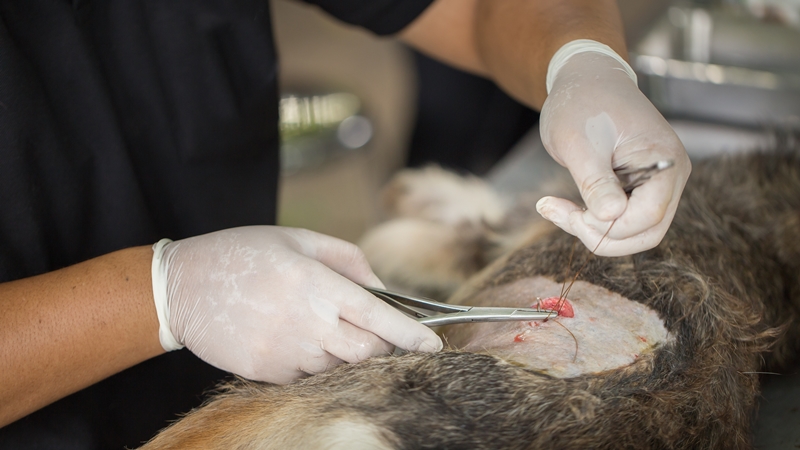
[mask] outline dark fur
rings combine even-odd
[[[186,447],[188,441],[180,439],[196,433],[238,435],[246,443],[251,430],[241,412],[299,417],[324,425],[346,416],[374,425],[387,443],[397,449],[676,448],[751,448],[751,427],[759,387],[757,371],[772,370],[792,361],[800,339],[797,317],[800,298],[800,160],[795,150],[711,160],[696,164],[671,229],[657,249],[624,258],[594,258],[579,243],[569,264],[574,238],[559,232],[519,249],[477,281],[467,292],[541,273],[565,281],[589,258],[580,278],[656,309],[676,339],[629,366],[602,373],[557,380],[491,356],[450,351],[379,358],[338,368],[284,387],[242,382],[231,387],[161,435],[150,448]],[[224,417],[229,425],[204,430],[202,424],[217,425]]]

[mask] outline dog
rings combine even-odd
[[[224,385],[203,405],[161,432],[142,448],[148,450],[183,448],[335,449],[531,449],[546,448],[751,449],[751,423],[756,413],[760,371],[774,371],[794,362],[800,336],[800,148],[783,148],[773,151],[721,157],[696,163],[671,227],[660,245],[646,252],[619,258],[596,257],[572,238],[502,198],[485,197],[493,213],[470,212],[464,220],[437,216],[443,208],[418,208],[414,180],[425,173],[403,173],[386,195],[397,216],[365,237],[364,248],[377,274],[389,284],[438,295],[451,293],[449,302],[482,306],[545,306],[557,301],[559,314],[545,321],[450,325],[440,330],[448,349],[434,354],[413,353],[372,358],[356,364],[344,364],[326,372],[283,386],[239,380]],[[458,180],[446,174],[444,183],[481,183],[476,179]]]

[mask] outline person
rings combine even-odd
[[[308,231],[274,227],[278,166],[276,58],[266,0],[112,0],[100,1],[4,0],[0,2],[0,282],[0,448],[109,448],[138,445],[177,414],[197,404],[202,391],[228,372],[257,380],[280,383],[393,350],[436,351],[443,345],[434,333],[370,296],[358,284],[382,286],[354,245]],[[383,35],[394,35],[428,55],[494,80],[514,97],[541,111],[541,134],[550,155],[570,170],[586,203],[586,210],[563,199],[543,198],[538,211],[604,256],[631,254],[657,245],[670,223],[691,165],[672,129],[639,91],[627,62],[619,15],[614,0],[307,0],[340,19]],[[626,196],[619,187],[613,167],[646,165],[666,158],[675,164]]]
[[[509,153],[519,140],[534,128],[538,122],[538,112],[512,98],[489,79],[461,71],[417,51],[412,51],[417,87],[415,117],[407,150],[405,163],[407,167],[420,168],[434,164],[456,172],[484,176],[503,158]]]

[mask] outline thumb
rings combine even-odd
[[[588,210],[595,217],[601,221],[608,222],[621,216],[627,207],[628,198],[620,186],[618,178],[609,165],[605,167],[596,167],[590,172],[586,174],[572,174],[575,180]]]
[[[590,213],[601,221],[610,221],[619,217],[626,209],[628,198],[619,185],[619,181],[613,170],[612,161],[619,139],[619,133],[614,122],[606,112],[586,119],[582,130],[570,140],[554,148],[552,153],[556,153],[570,172]]]

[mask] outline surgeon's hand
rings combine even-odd
[[[162,241],[155,246],[153,275],[157,309],[160,295],[167,304],[160,310],[160,321],[167,319],[160,332],[161,343],[168,351],[184,345],[207,363],[250,379],[279,383],[286,383],[306,374],[322,372],[344,361],[356,362],[372,356],[391,353],[395,346],[412,351],[439,351],[443,344],[434,332],[379,300],[354,283],[383,287],[359,249],[353,244],[306,230],[264,226],[254,226],[226,230],[169,243]]]
[[[664,236],[673,218],[683,189],[691,170],[691,165],[683,145],[667,122],[640,91],[622,63],[613,57],[594,51],[572,52],[554,74],[547,74],[552,87],[542,109],[540,130],[544,146],[554,159],[569,170],[586,205],[586,210],[565,199],[546,197],[539,201],[537,209],[541,215],[569,233],[576,236],[590,249],[603,256],[618,256],[636,253],[655,247]],[[612,169],[623,167],[637,168],[651,165],[660,160],[674,160],[674,167],[659,173],[632,192],[629,199],[623,191]],[[567,44],[580,48],[580,42]],[[600,242],[610,226],[608,236]]]

